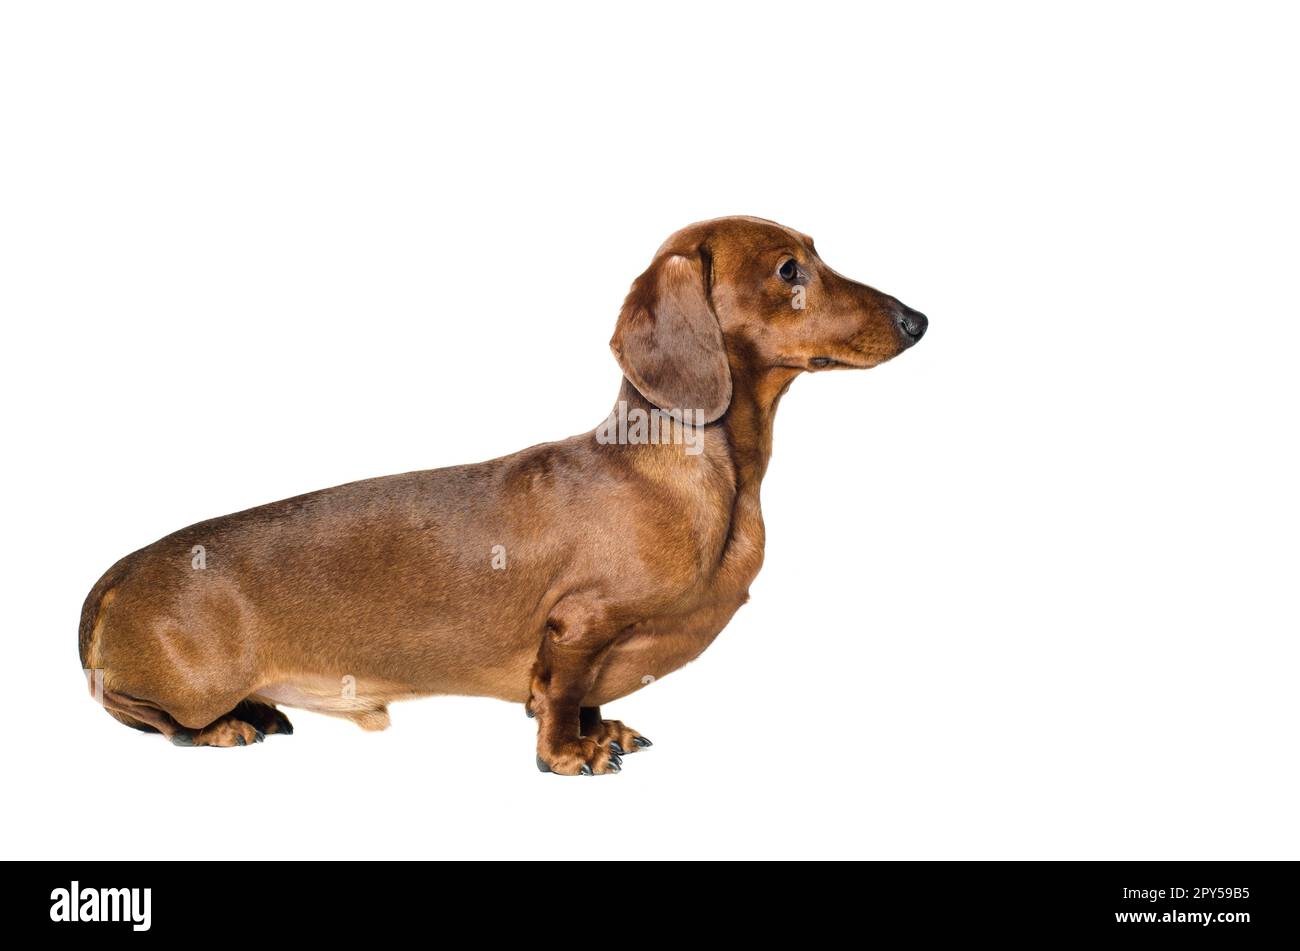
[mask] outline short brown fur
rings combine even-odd
[[[885,294],[843,278],[821,263],[810,238],[766,220],[737,217],[697,223],[670,237],[628,295],[610,344],[625,374],[618,399],[628,410],[696,411],[704,426],[698,455],[679,443],[608,444],[594,431],[483,463],[391,476],[327,489],[189,526],[121,560],[93,587],[82,612],[81,665],[103,669],[104,705],[122,723],[164,734],[180,745],[243,745],[291,728],[276,703],[347,717],[371,730],[387,727],[390,701],[433,694],[483,695],[523,704],[538,718],[538,765],[562,774],[613,772],[648,740],[619,722],[601,720],[598,708],[683,666],[704,651],[744,601],[762,562],[765,537],[758,490],[770,456],[774,411],[794,378],[809,369],[876,366],[916,342],[926,319]],[[204,546],[205,568],[192,565],[193,546]],[[803,286],[803,308],[792,306],[796,284]]]

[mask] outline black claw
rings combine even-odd
[[[610,762],[616,766],[622,766],[622,758],[616,753],[610,753]]]
[[[292,725],[289,721],[285,720],[280,725],[280,733],[284,735],[291,735],[294,733],[294,729]]]
[[[257,743],[261,743],[265,738],[265,734],[259,729],[255,729],[256,736],[254,742]]]
[[[612,759],[606,767],[607,772],[617,773],[621,772],[621,765],[614,761]]]
[[[237,735],[235,745],[241,747],[246,745],[246,741],[242,735]]]
[[[547,773],[553,772],[552,771],[549,764],[538,755],[536,758],[536,765],[540,772]]]
[[[649,739],[642,736],[636,736],[633,741],[639,748],[648,748],[654,745]]]
[[[530,707],[526,706],[525,709],[526,714],[529,719],[535,718],[535,713]]]
[[[171,741],[174,745],[182,747],[191,747],[195,745],[194,734],[187,732],[177,732],[171,737]]]
[[[593,771],[592,767],[588,764],[585,763],[580,766],[580,772],[582,775],[589,776],[593,775]]]
[[[610,750],[615,754],[623,754],[625,751],[617,741],[611,741],[609,745]]]

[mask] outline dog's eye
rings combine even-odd
[[[799,272],[798,267],[794,259],[792,258],[784,261],[778,268],[778,276],[783,280],[787,282],[793,283],[798,276]]]

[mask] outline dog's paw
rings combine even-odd
[[[586,737],[617,754],[633,753],[654,745],[648,739],[618,720],[602,720],[597,728],[593,729]]]
[[[552,746],[548,749],[539,749],[536,762],[539,770],[563,775],[599,775],[619,772],[621,768],[621,756],[607,745],[603,745],[588,737]]]
[[[294,731],[293,726],[285,714],[272,705],[256,701],[246,700],[240,704],[231,712],[231,716],[249,723],[266,735],[276,734],[291,735]]]
[[[179,746],[201,746],[228,747],[247,746],[262,742],[265,735],[262,730],[251,724],[228,715],[199,730],[181,730],[170,737],[173,744]]]

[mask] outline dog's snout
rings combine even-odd
[[[910,346],[920,340],[928,328],[928,318],[922,313],[900,303],[895,306],[895,323],[898,328],[906,346]]]

